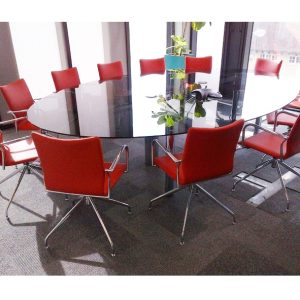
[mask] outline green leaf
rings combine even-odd
[[[194,116],[198,118],[201,117],[205,117],[206,115],[206,110],[203,108],[202,103],[197,102],[195,107]]]
[[[159,125],[165,123],[166,121],[165,116],[163,115],[159,117],[157,121],[157,125],[158,123]]]
[[[192,29],[195,31],[198,31],[203,27],[205,26],[206,22],[192,22],[191,27],[192,25]]]

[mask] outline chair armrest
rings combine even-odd
[[[292,116],[297,118],[300,115],[284,110],[280,110],[282,111],[276,111],[275,115],[274,126],[274,132],[277,126],[277,122],[279,115],[283,114]]]
[[[155,144],[157,144],[163,151],[176,165],[176,183],[178,188],[179,186],[179,167],[182,161],[182,160],[177,159],[174,155],[163,146],[161,145],[157,139],[154,139],[152,142],[152,153],[151,151],[152,166],[156,166],[154,164],[154,154]]]
[[[11,124],[9,123],[14,123],[20,120],[27,119],[26,117],[18,117],[20,118],[9,119],[11,120],[2,121],[0,122],[0,126],[2,125]]]
[[[8,111],[8,113],[15,114],[16,113],[27,112],[28,110],[29,109],[25,109],[23,110],[11,111],[13,110]]]
[[[183,161],[182,160],[178,160],[175,156],[162,145],[160,143],[157,138],[152,141],[152,164],[154,167],[153,161],[154,163],[154,145],[155,143],[162,149],[164,153],[168,155],[172,160],[174,163],[179,164]]]
[[[123,152],[125,151],[126,153],[126,172],[128,171],[129,149],[127,145],[123,145],[121,148],[121,149],[112,163],[109,169],[105,169],[105,172],[110,173],[112,173],[115,169],[116,166],[120,159]]]
[[[245,125],[242,132],[242,143],[244,142],[245,138],[245,134],[246,128],[251,127],[251,126],[266,132],[270,133],[270,134],[278,136],[286,140],[287,138],[283,135],[279,133],[272,131],[263,127],[253,123],[249,123]]]
[[[5,145],[9,145],[9,144],[24,140],[31,138],[31,136],[25,136],[23,137],[14,139],[0,143],[0,146]]]

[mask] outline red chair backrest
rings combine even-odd
[[[300,115],[295,122],[289,134],[286,146],[286,158],[290,157],[298,153],[300,153]]]
[[[154,74],[164,74],[165,72],[165,62],[164,58],[159,58],[155,59],[140,59],[140,64],[141,76],[145,75]]]
[[[80,80],[77,68],[73,67],[65,70],[57,71],[52,71],[51,73],[54,83],[57,92],[64,89],[73,88],[77,88],[80,84]]]
[[[179,182],[182,184],[188,184],[203,180],[214,178],[230,173],[232,171],[233,167],[234,156],[239,137],[245,120],[239,120],[225,126],[216,128],[190,128],[187,135],[182,157],[182,162],[179,171]]]
[[[274,76],[278,76],[276,77],[279,78],[279,75],[282,64],[282,59],[279,63],[266,59],[258,58],[256,61],[254,73],[256,75]]]
[[[44,175],[44,180],[47,190],[74,194],[93,195],[103,195],[105,188],[105,179],[104,164],[100,139],[95,137],[78,139],[60,139],[43,135],[38,133],[32,133],[33,140],[35,144],[38,155],[40,159]]]
[[[187,56],[186,59],[185,63],[186,65],[185,69],[186,73],[193,73],[197,72],[206,73],[211,73],[212,67],[212,56],[202,57],[191,57]]]
[[[104,64],[97,64],[99,74],[100,78],[100,82],[106,81],[109,80],[118,80],[122,79],[123,75],[123,69],[121,61],[117,61],[115,62]]]
[[[30,108],[30,107],[34,102],[34,101],[26,83],[24,79],[20,79],[13,82],[3,86],[0,86],[0,89],[7,104],[10,110],[14,111],[21,110],[25,110]],[[26,113],[15,113],[16,117],[26,116]]]

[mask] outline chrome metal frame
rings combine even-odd
[[[31,172],[43,179],[43,175],[38,172],[34,169],[36,168],[40,169],[40,165],[32,163],[26,163],[20,168],[15,170],[10,174],[0,181],[0,185],[6,181],[19,173],[21,173],[16,187],[11,198],[8,203],[5,214],[6,218],[9,222],[8,211],[10,206],[20,185],[21,182],[26,171],[29,173]],[[25,136],[27,137],[18,138],[0,143],[0,147],[2,162],[2,169],[5,170],[5,152],[3,148],[7,145],[30,138],[29,136]],[[22,117],[18,118],[5,121],[0,122],[0,125],[4,125],[15,122],[15,123],[20,120],[25,119],[27,118],[25,117]]]
[[[187,219],[189,209],[193,194],[199,196],[199,190],[205,194],[214,202],[222,208],[233,217],[233,224],[235,224],[236,220],[234,212],[221,202],[212,195],[206,190],[198,184],[193,184],[181,186],[179,183],[179,167],[182,161],[177,159],[173,154],[162,146],[156,138],[152,143],[152,166],[155,166],[154,162],[155,148],[155,143],[162,149],[164,153],[168,155],[176,165],[176,181],[177,187],[171,190],[164,193],[157,197],[150,200],[149,205],[149,210],[151,210],[153,203],[162,198],[168,195],[170,195],[188,187],[190,188],[190,193],[186,205],[185,213],[183,223],[180,239],[180,244],[184,246],[184,237]]]
[[[296,117],[296,119],[299,115],[290,112],[285,110],[284,108],[283,110],[277,111],[275,113],[275,117],[273,129],[275,131],[277,126],[279,125],[277,124],[279,115],[284,114],[285,114]]]
[[[250,176],[257,172],[258,171],[271,164],[272,168],[276,168],[285,196],[287,205],[286,207],[286,211],[289,211],[290,207],[290,203],[287,191],[282,176],[281,170],[279,165],[280,165],[286,168],[287,170],[292,172],[299,177],[300,177],[300,173],[299,173],[286,163],[284,162],[283,155],[283,149],[284,145],[287,141],[288,137],[285,136],[281,134],[264,128],[256,124],[249,123],[244,127],[243,131],[242,140],[242,144],[244,141],[246,127],[252,126],[256,128],[274,135],[280,136],[283,140],[281,144],[280,145],[280,158],[274,158],[274,157],[265,161],[261,161],[252,172],[249,173],[242,178],[239,179],[233,183],[232,191],[234,191],[236,187],[236,185],[245,180]]]
[[[79,194],[60,192],[59,191],[47,190],[47,192],[62,194],[66,196],[67,195],[80,196],[80,200],[72,207],[54,227],[48,234],[45,239],[45,246],[48,250],[49,247],[48,242],[49,237],[63,224],[79,204],[84,200],[87,205],[91,205],[108,240],[111,248],[111,255],[115,257],[115,248],[111,238],[101,217],[96,207],[92,198],[95,198],[107,201],[114,204],[124,206],[128,208],[128,214],[131,214],[132,210],[130,205],[128,204],[111,198],[110,175],[114,170],[121,157],[122,154],[125,150],[126,168],[126,172],[128,172],[129,162],[129,150],[127,145],[122,145],[121,149],[112,163],[109,169],[104,169],[108,176],[108,192],[106,196],[90,195]]]

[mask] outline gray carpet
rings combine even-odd
[[[237,214],[237,224],[233,226],[231,217],[208,199],[205,195],[193,198],[186,228],[185,245],[180,247],[179,240],[188,192],[184,190],[173,196],[163,199],[156,204],[150,212],[147,208],[149,200],[163,192],[165,177],[159,169],[144,166],[144,146],[142,138],[135,140],[103,140],[106,159],[111,159],[116,155],[122,142],[130,146],[130,172],[124,175],[113,191],[112,196],[133,206],[133,214],[128,216],[126,208],[95,200],[98,209],[116,246],[116,256],[111,258],[109,245],[90,206],[83,204],[49,240],[50,250],[44,249],[44,237],[62,216],[72,205],[72,201],[65,201],[63,195],[47,194],[41,181],[34,174],[26,174],[10,210],[11,224],[6,221],[4,215],[7,202],[12,193],[17,181],[17,176],[11,179],[1,186],[0,211],[0,275],[7,275],[240,275],[294,275],[300,273],[300,203],[299,194],[293,190],[289,190],[292,211],[284,214],[285,204],[283,193],[279,192],[256,209],[245,202],[259,191],[255,188],[242,183],[232,192],[232,176],[242,171],[250,171],[260,159],[261,154],[248,150],[237,150],[235,168],[233,174],[214,180],[203,182],[203,186],[227,205]],[[262,178],[272,181],[278,178],[270,167],[259,174]],[[8,168],[0,173],[0,178],[4,178],[14,168]],[[184,137],[178,137],[176,142],[179,146],[184,142]],[[291,165],[296,164],[299,157],[294,157]],[[298,187],[300,182],[295,180],[292,187]],[[14,135],[10,129],[7,135]]]

